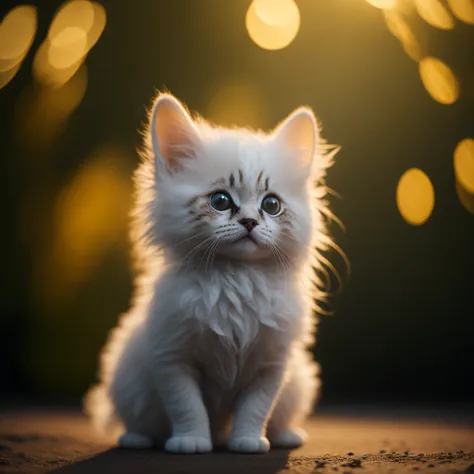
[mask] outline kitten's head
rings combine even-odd
[[[317,206],[324,203],[315,195],[322,190],[315,186],[315,180],[322,179],[329,160],[321,155],[317,123],[312,111],[307,108],[298,108],[269,135],[242,129],[226,129],[213,127],[200,120],[193,120],[183,106],[172,95],[162,94],[157,99],[151,112],[150,133],[154,173],[153,199],[148,203],[151,233],[156,244],[168,250],[181,259],[199,261],[207,265],[216,259],[265,260],[287,266],[290,260],[307,255],[308,246],[314,245],[320,226],[320,213]]]

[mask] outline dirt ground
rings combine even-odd
[[[388,416],[354,409],[349,412],[324,412],[307,422],[310,440],[303,448],[293,451],[273,451],[265,455],[242,455],[220,452],[203,455],[172,455],[154,450],[132,451],[116,449],[112,440],[101,437],[93,433],[87,421],[79,412],[71,410],[18,410],[4,412],[0,417],[0,472],[33,474],[47,472],[66,474],[110,474],[146,474],[150,473],[171,474],[227,473],[232,474],[275,474],[338,473],[342,474],[426,472],[433,473],[474,473],[474,426],[472,420],[462,416],[457,418],[414,417],[409,414],[392,413]]]

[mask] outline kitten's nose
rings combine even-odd
[[[245,227],[249,233],[253,230],[253,228],[257,226],[259,224],[257,220],[252,218],[244,218],[240,220],[239,219],[239,223]]]

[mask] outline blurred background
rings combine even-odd
[[[2,0],[0,10],[0,129],[1,222],[0,345],[1,397],[61,401],[78,400],[95,378],[99,351],[120,313],[127,310],[131,291],[130,246],[128,238],[128,214],[131,204],[131,174],[138,162],[136,151],[146,108],[157,89],[170,91],[187,104],[190,109],[219,124],[270,129],[298,105],[309,104],[323,123],[323,134],[329,143],[342,146],[328,177],[328,185],[341,197],[331,196],[332,209],[345,226],[331,225],[331,233],[352,264],[349,278],[342,257],[332,250],[326,255],[343,280],[342,290],[330,299],[335,315],[321,317],[315,356],[322,366],[323,404],[361,402],[457,404],[474,403],[473,345],[474,325],[474,0],[174,0],[32,1],[27,4]]]

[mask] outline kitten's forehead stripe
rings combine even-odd
[[[257,178],[257,188],[260,183],[261,179],[263,175],[263,170],[261,170]]]
[[[231,174],[229,178],[230,185],[232,188],[235,184],[235,178],[233,174]]]
[[[226,181],[224,177],[220,177],[211,183],[211,187],[225,186],[226,185]]]
[[[265,180],[265,191],[267,192],[269,188],[269,180],[268,176]]]
[[[239,169],[239,181],[241,185],[243,182],[243,173],[241,169]]]

